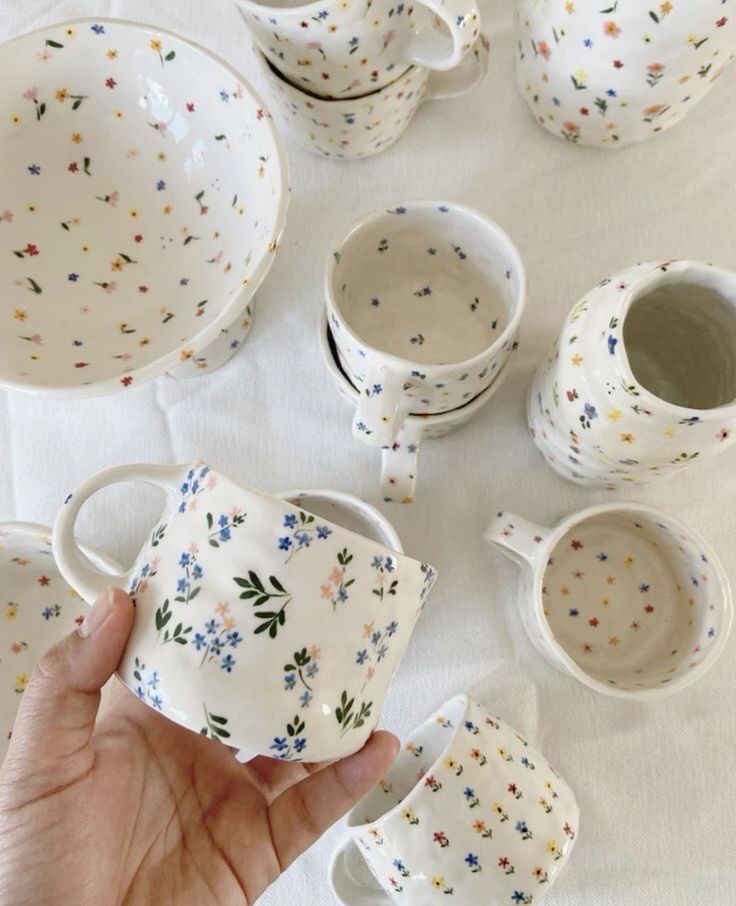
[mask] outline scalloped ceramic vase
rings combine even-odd
[[[669,476],[722,452],[736,440],[736,273],[698,262],[670,261],[635,265],[603,281],[574,306],[555,345],[536,373],[528,400],[529,427],[539,449],[556,472],[579,484],[615,489]]]

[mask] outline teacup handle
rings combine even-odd
[[[403,418],[399,411],[403,388],[403,383],[399,374],[384,366],[378,366],[368,370],[363,384],[360,390],[360,395],[353,423],[352,433],[355,438],[370,446],[388,447],[392,444],[400,427]]]
[[[471,51],[457,67],[449,71],[437,72],[431,72],[422,101],[449,99],[466,94],[478,86],[485,78],[489,69],[490,55],[490,44],[484,34],[480,34]]]
[[[422,423],[405,422],[393,446],[383,449],[381,476],[381,489],[383,501],[390,502],[412,503],[415,492],[420,446],[424,431]]]
[[[347,836],[339,844],[332,857],[329,873],[332,889],[338,901],[346,906],[354,906],[359,903],[363,906],[386,906],[391,902],[391,898],[380,886],[368,867],[355,841],[351,836]]]
[[[75,524],[82,506],[93,495],[104,487],[120,482],[139,481],[158,486],[166,492],[172,500],[181,483],[181,477],[185,467],[181,466],[146,464],[135,464],[112,468],[96,474],[85,480],[66,500],[58,514],[53,527],[52,540],[54,557],[63,577],[89,604],[93,603],[111,584],[127,589],[133,575],[133,568],[122,574],[102,570],[96,567],[81,549],[75,538]]]
[[[552,530],[538,525],[530,521],[511,513],[499,512],[484,531],[483,537],[486,542],[501,549],[510,557],[519,563],[536,566],[540,557],[547,556],[546,540],[550,535]]]
[[[440,19],[450,33],[452,45],[448,52],[448,38],[433,26],[433,22],[416,31],[408,46],[408,58],[412,63],[421,65],[431,70],[447,71],[457,67],[466,55],[477,38],[480,26],[480,13],[476,4],[470,0],[419,0],[432,14]]]

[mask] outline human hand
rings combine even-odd
[[[119,683],[109,707],[97,721],[101,689],[118,665],[133,624],[134,610],[131,599],[119,590],[112,590],[95,603],[82,626],[43,656],[23,696],[8,752],[0,773],[0,903],[16,906],[143,906],[242,906],[253,903],[271,882],[385,774],[398,752],[398,741],[389,733],[376,732],[360,752],[331,765],[300,765],[259,757],[242,766],[229,748],[183,728],[154,712]]]

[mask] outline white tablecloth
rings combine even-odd
[[[579,794],[582,828],[572,859],[546,903],[584,906],[732,905],[736,896],[735,644],[732,639],[718,665],[695,687],[656,705],[614,701],[595,695],[537,659],[516,615],[517,568],[480,540],[486,520],[500,507],[550,523],[570,511],[608,498],[564,482],[547,467],[527,436],[523,406],[532,371],[573,303],[601,278],[632,262],[673,256],[699,258],[735,268],[736,66],[728,73],[686,123],[648,143],[611,153],[567,146],[536,127],[511,80],[511,0],[504,0],[483,14],[492,41],[492,71],[486,84],[470,97],[425,105],[400,144],[372,160],[346,165],[317,159],[289,144],[293,197],[283,247],[258,298],[256,324],[241,353],[222,371],[182,383],[165,378],[106,399],[76,402],[45,402],[26,395],[0,393],[0,518],[51,522],[67,492],[91,472],[127,461],[186,461],[200,456],[235,477],[273,491],[297,485],[345,489],[377,502],[378,454],[350,438],[349,414],[320,361],[315,334],[322,298],[321,277],[330,237],[363,211],[416,197],[446,198],[475,205],[497,219],[516,241],[529,269],[530,301],[520,350],[503,390],[475,423],[423,450],[419,491],[414,506],[387,508],[409,551],[438,566],[441,576],[392,687],[381,724],[402,735],[454,693],[465,690],[492,706],[545,752]],[[249,37],[237,11],[224,0],[63,0],[0,0],[0,38],[77,15],[118,16],[161,24],[208,46],[253,77]],[[670,510],[707,536],[735,579],[733,452],[670,483],[631,493],[638,499]],[[100,494],[84,511],[83,534],[123,560],[133,557],[159,504],[156,497],[137,489]],[[332,902],[325,871],[339,826],[292,867],[260,902],[314,906]]]

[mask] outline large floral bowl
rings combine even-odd
[[[161,29],[125,21],[102,19],[59,24],[10,40],[0,53],[0,163],[4,177],[0,205],[0,257],[3,262],[0,319],[0,386],[58,397],[96,396],[138,384],[170,369],[207,363],[206,347],[236,325],[241,326],[253,294],[270,267],[285,221],[288,199],[286,163],[275,127],[263,104],[236,70],[204,49]]]

